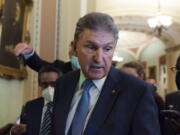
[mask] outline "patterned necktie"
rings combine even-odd
[[[48,103],[47,104],[47,109],[45,113],[44,112],[44,117],[42,123],[40,131],[40,135],[52,135],[52,114],[53,116],[52,111],[53,104],[54,103],[50,102]]]
[[[69,132],[69,134],[67,135],[82,135],[83,133],[84,126],[86,119],[89,109],[90,99],[89,91],[92,86],[93,86],[93,82],[90,80],[86,80],[83,84],[83,92],[81,98],[79,102],[75,113],[72,122]]]

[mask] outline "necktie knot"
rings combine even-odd
[[[90,88],[94,85],[93,84],[92,80],[85,80],[82,85],[83,91],[89,92]]]

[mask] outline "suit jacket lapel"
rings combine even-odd
[[[114,80],[114,78],[119,78],[121,77],[116,77],[117,75],[117,73],[114,68],[111,68],[110,72],[105,82],[99,98],[97,102],[93,112],[90,118],[87,126],[85,130],[85,135],[95,135],[97,131],[104,122],[106,119],[108,115],[112,109],[112,108],[120,90],[118,89],[117,91],[116,86],[117,80]]]
[[[58,96],[58,102],[57,102],[54,121],[55,121],[55,133],[57,133],[63,135],[65,133],[66,123],[66,122],[70,108],[73,96],[76,89],[76,88],[79,78],[80,73],[79,70],[71,73],[72,74],[67,74],[67,75],[72,77],[68,77],[62,81],[58,81],[57,83],[63,83],[63,85],[60,84],[57,90],[59,91]]]
[[[32,121],[32,125],[34,128],[33,127],[34,131],[33,129],[32,134],[36,135],[39,134],[41,121],[43,108],[44,104],[44,99],[43,98],[39,98],[39,102],[37,102],[36,106],[33,107],[35,107],[34,110],[33,116],[34,115],[32,118],[33,118],[32,120],[33,122]]]

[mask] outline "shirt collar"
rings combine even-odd
[[[49,101],[44,98],[44,105],[48,105],[47,104]]]
[[[106,76],[102,78],[97,80],[93,80],[93,82],[99,91],[101,91],[105,81],[107,77],[108,76]]]
[[[102,88],[107,77],[108,76],[106,76],[102,78],[97,80],[92,80],[94,84],[100,92]],[[80,77],[79,82],[79,86],[83,85],[82,84],[86,79],[81,69],[80,72]]]

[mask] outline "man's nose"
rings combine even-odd
[[[94,59],[97,63],[98,62],[102,61],[103,57],[103,53],[102,49],[97,49],[94,55]]]

